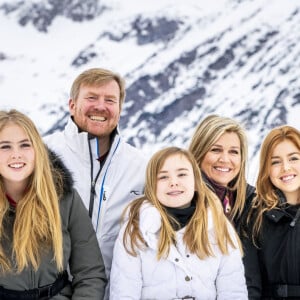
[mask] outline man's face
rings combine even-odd
[[[69,109],[74,121],[81,130],[89,133],[95,136],[103,138],[104,137],[108,137],[117,126],[120,116],[120,90],[116,81],[112,80],[99,86],[97,85],[82,85],[80,88],[78,98],[69,100]]]

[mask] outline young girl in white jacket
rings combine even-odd
[[[195,299],[199,300],[220,299],[240,300],[247,299],[247,292],[244,275],[244,270],[241,258],[241,249],[239,240],[234,230],[225,217],[221,204],[216,197],[206,186],[202,179],[197,163],[190,152],[176,147],[170,147],[157,152],[148,163],[146,175],[145,195],[131,203],[124,214],[126,220],[119,234],[114,250],[111,277],[110,300],[133,299],[157,299],[161,300],[180,299]]]

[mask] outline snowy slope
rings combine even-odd
[[[269,129],[280,124],[288,123],[299,128],[300,98],[300,2],[296,0],[283,1],[279,0],[229,0],[201,1],[197,0],[175,1],[168,0],[142,1],[133,0],[121,1],[73,1],[52,0],[46,1],[1,1],[0,2],[0,40],[0,108],[15,107],[29,114],[44,134],[62,127],[68,114],[67,105],[69,88],[74,78],[83,70],[97,66],[112,69],[123,75],[127,82],[127,96],[121,121],[122,132],[130,142],[150,153],[166,145],[186,146],[197,123],[208,114],[215,113],[232,117],[241,122],[247,130],[249,138],[249,180],[253,181],[257,166],[257,154],[261,140]]]

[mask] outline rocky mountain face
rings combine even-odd
[[[75,1],[69,0],[51,0],[47,1],[8,1],[2,4],[0,8],[6,15],[16,13],[17,15],[16,21],[22,26],[25,26],[31,22],[38,31],[47,33],[49,28],[56,17],[62,16],[76,22],[83,22],[97,17],[101,11],[101,7],[98,0],[93,0]]]
[[[131,143],[150,152],[169,144],[183,146],[187,145],[196,125],[206,115],[214,113],[235,118],[243,124],[248,131],[250,151],[250,164],[256,160],[261,141],[268,130],[275,126],[288,123],[299,128],[300,98],[300,1],[236,0],[218,1],[214,4],[196,0],[178,1],[153,1],[145,7],[139,6],[137,1],[131,0],[125,3],[121,1],[71,0],[49,0],[47,1],[2,1],[0,5],[1,18],[12,18],[21,26],[32,29],[49,38],[54,35],[53,28],[56,21],[72,29],[73,24],[91,24],[87,29],[95,31],[95,38],[87,41],[81,35],[75,38],[84,40],[74,56],[57,67],[57,74],[61,76],[63,68],[75,76],[88,67],[101,66],[119,71],[126,78],[127,86],[126,102],[120,124],[123,133]],[[61,128],[65,124],[68,111],[67,105],[50,105],[39,103],[43,114],[51,114],[52,122],[43,132],[48,133]],[[0,49],[0,65],[9,54]],[[61,93],[66,93],[71,83]]]

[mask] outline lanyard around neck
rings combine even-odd
[[[95,186],[101,171],[101,165],[100,163],[100,167],[94,179],[93,176],[93,167],[94,165],[93,160],[93,156],[89,137],[88,136],[88,141],[90,160],[91,165],[90,172],[90,179],[91,181],[90,194],[89,210],[89,214],[90,218],[92,218],[94,203],[95,193],[96,195]],[[99,153],[99,149],[98,140],[96,137],[97,153]]]
[[[95,189],[96,183],[100,175],[102,169],[102,165],[100,163],[100,167],[94,179],[93,176],[93,156],[92,154],[90,140],[88,140],[90,158],[91,166],[91,171],[90,175],[91,181],[90,196],[89,211],[89,215],[92,220],[93,213],[95,194],[96,196],[96,191]],[[121,138],[119,137],[115,148],[110,156],[109,160],[107,164],[101,185],[100,192],[99,204],[97,216],[97,224],[95,230],[97,231],[99,220],[102,201],[105,197],[104,185],[108,171],[110,165],[116,151],[119,146]],[[97,147],[97,153],[99,153],[98,150],[99,148],[98,139],[96,139]]]

